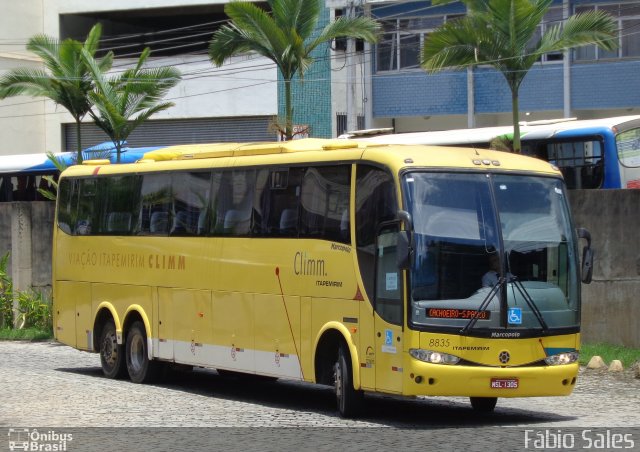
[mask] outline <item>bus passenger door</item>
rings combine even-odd
[[[385,392],[402,393],[403,351],[403,335],[402,274],[397,265],[396,256],[398,226],[394,225],[382,229],[376,238],[375,303],[375,326],[374,330],[376,349],[376,390]]]

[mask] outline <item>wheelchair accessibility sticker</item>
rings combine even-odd
[[[508,323],[514,325],[518,325],[522,324],[522,308],[513,307],[508,309]]]
[[[396,348],[393,344],[393,331],[389,329],[385,329],[385,341],[383,346],[382,344],[382,352],[387,353],[393,353],[393,354],[397,353],[397,349]]]

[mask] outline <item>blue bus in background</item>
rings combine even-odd
[[[521,123],[522,154],[544,159],[557,166],[563,173],[567,187],[571,189],[593,189],[640,188],[640,116],[625,116],[588,120],[577,120],[573,118],[527,122]],[[456,146],[471,146],[481,148],[489,148],[492,141],[499,137],[511,138],[513,134],[513,126],[449,130],[445,131],[421,132],[368,136],[376,133],[377,129],[348,133],[342,137],[390,144],[418,144]]]
[[[59,172],[56,166],[49,159],[45,153],[37,153],[35,154],[0,155],[0,202],[47,200],[36,190],[39,188],[51,191],[52,188],[43,176],[52,176],[57,178]],[[115,163],[117,159],[116,150],[112,142],[107,142],[88,148],[83,151],[84,160],[99,159],[108,159],[111,163]],[[128,148],[125,143],[121,153],[121,163],[132,163],[142,159],[145,153],[160,148],[158,147],[150,147]],[[67,166],[75,164],[77,152],[63,152],[55,154],[56,158]]]

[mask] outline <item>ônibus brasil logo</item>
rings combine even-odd
[[[68,451],[68,443],[72,441],[73,437],[71,433],[60,433],[53,430],[43,431],[38,431],[37,429],[19,428],[10,428],[8,432],[9,446],[9,451],[32,451],[53,452]]]

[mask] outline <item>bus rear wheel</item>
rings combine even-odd
[[[473,409],[478,412],[488,413],[489,412],[493,412],[497,403],[497,397],[470,397],[470,401]]]
[[[337,361],[334,365],[334,385],[338,411],[341,417],[348,418],[356,416],[360,411],[363,401],[364,396],[363,391],[354,389],[353,382],[353,374],[350,357],[344,346],[341,346],[338,351],[338,356]]]
[[[102,370],[104,375],[109,378],[114,379],[123,378],[126,374],[124,346],[118,344],[114,322],[110,321],[103,326],[100,336],[99,343],[99,350]]]
[[[148,352],[147,338],[144,326],[142,322],[136,320],[131,326],[127,334],[126,345],[126,364],[130,379],[135,383],[146,383],[151,382],[157,379],[160,373],[161,369],[160,363],[149,359]]]

